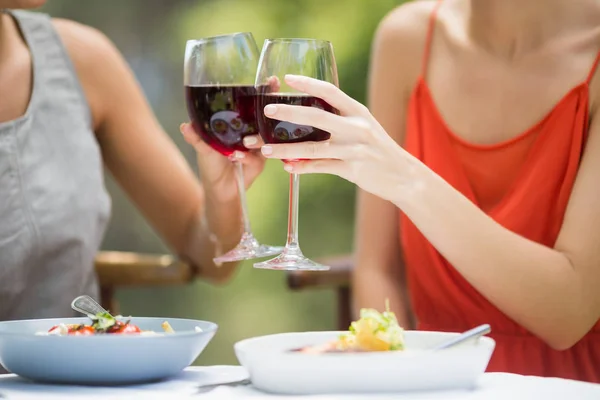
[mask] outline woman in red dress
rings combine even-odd
[[[394,10],[381,23],[374,42],[370,78],[370,111],[331,85],[302,77],[288,77],[288,83],[297,89],[322,98],[340,110],[340,116],[314,109],[281,105],[265,107],[265,114],[276,119],[319,127],[333,133],[328,142],[263,146],[263,154],[273,158],[310,160],[286,165],[286,170],[301,173],[334,173],[360,186],[357,228],[357,266],[353,281],[357,307],[381,307],[387,296],[404,326],[427,330],[462,331],[482,323],[491,323],[497,347],[488,370],[568,378],[600,382],[600,120],[600,80],[595,75],[600,47],[600,2],[593,0],[449,0],[410,2]]]

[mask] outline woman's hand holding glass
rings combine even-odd
[[[328,132],[332,135],[328,141],[285,144],[267,144],[262,147],[263,156],[269,158],[292,160],[284,165],[285,170],[293,174],[323,173],[337,175],[382,198],[392,201],[398,194],[398,187],[405,187],[413,170],[422,164],[399,146],[386,132],[371,114],[367,107],[347,95],[333,84],[304,76],[286,75],[285,82],[291,87],[299,91],[322,99],[338,110],[339,115],[316,108],[281,104],[264,106],[264,114],[270,118],[301,125],[310,125]]]
[[[231,160],[212,148],[203,141],[193,127],[192,123],[185,123],[180,126],[181,132],[186,142],[192,146],[195,150],[197,155],[197,162],[202,180],[203,186],[205,187],[207,195],[213,198],[217,201],[226,203],[235,201],[239,202],[239,196],[237,184],[237,174],[235,166]],[[253,144],[248,144],[244,146],[250,151],[246,152],[237,151],[230,156],[243,165],[245,189],[249,189],[251,185],[264,169],[265,159],[259,151],[262,143],[256,142]]]

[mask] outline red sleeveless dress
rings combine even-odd
[[[425,79],[431,39],[437,10],[440,0],[431,17],[423,64],[423,72],[416,85],[409,102],[405,148],[443,178],[501,225],[531,240],[553,247],[559,233],[580,162],[588,130],[589,82],[598,63],[598,57],[587,79],[567,93],[540,122],[513,139],[493,145],[478,145],[466,142],[450,131],[437,109]],[[569,378],[600,383],[600,322],[573,347],[565,351],[554,350],[503,313],[470,285],[428,241],[406,216],[402,215],[400,223],[401,243],[406,264],[412,304],[421,330],[463,331],[482,323],[490,323],[497,345],[488,370],[542,376]]]

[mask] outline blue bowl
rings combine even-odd
[[[40,382],[53,383],[95,385],[118,385],[142,383],[164,379],[176,374],[193,363],[214,336],[218,328],[216,324],[211,322],[186,319],[133,317],[130,322],[145,330],[150,330],[160,333],[164,332],[160,324],[167,320],[176,333],[153,336],[139,335],[110,335],[72,336],[36,335],[37,332],[46,332],[52,327],[61,323],[71,324],[84,323],[89,324],[90,320],[86,318],[45,319],[10,321],[0,322],[0,362],[7,370],[24,378]],[[202,330],[197,332],[196,327]]]

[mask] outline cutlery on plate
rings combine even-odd
[[[97,314],[102,313],[111,314],[106,310],[102,306],[89,296],[83,295],[74,299],[71,304],[71,308],[76,311],[81,313],[91,318],[95,318]]]
[[[435,351],[438,350],[447,349],[458,345],[470,340],[477,340],[482,336],[487,334],[491,332],[491,328],[489,324],[484,324],[466,331],[455,337],[436,346],[431,349]]]
[[[251,383],[250,379],[244,379],[236,381],[220,383],[213,384],[209,384],[201,385],[197,387],[198,391],[197,390],[196,394],[200,394],[208,392],[213,390],[220,386],[236,387],[241,386],[246,386],[251,384]]]
[[[489,324],[484,324],[464,332],[453,338],[427,349],[434,351],[451,348],[469,341],[474,341],[478,339],[482,336],[491,332],[491,328]],[[345,351],[339,351],[331,348],[331,343],[322,345],[323,352],[334,353],[339,352],[343,353]],[[306,347],[290,349],[289,352],[302,352]],[[318,346],[316,350],[319,350]],[[361,350],[356,352],[362,352]],[[318,353],[322,351],[317,351]]]

